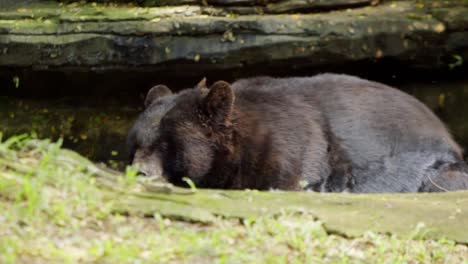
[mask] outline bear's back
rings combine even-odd
[[[450,153],[461,159],[462,153],[460,148],[453,140],[441,121],[424,105],[413,97],[398,90],[382,84],[346,75],[330,74],[323,74],[312,77],[280,78],[260,77],[240,80],[232,84],[237,96],[248,98],[254,90],[267,94],[272,93],[279,98],[294,97],[303,100],[319,113],[326,127],[326,132],[331,134],[340,142],[340,147],[355,166],[367,166],[369,162],[380,161],[387,157],[405,153],[420,152]]]

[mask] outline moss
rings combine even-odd
[[[65,140],[65,145],[75,149],[86,156],[95,160],[106,160],[112,156],[106,150],[108,146],[114,146],[119,153],[111,159],[126,160],[125,143],[126,137],[132,122],[138,112],[138,109],[128,110],[122,110],[117,107],[113,108],[106,106],[91,108],[93,107],[85,107],[78,111],[71,107],[54,102],[45,102],[30,100],[13,100],[3,97],[0,102],[2,107],[9,110],[1,113],[8,114],[8,118],[0,120],[0,125],[5,136],[34,132],[38,137],[42,138],[51,137],[55,139],[62,138]]]
[[[87,3],[64,5],[51,1],[43,3],[35,3],[18,8],[12,9],[7,9],[4,11],[0,11],[0,20],[17,22],[23,20],[32,20],[39,24],[41,24],[48,20],[53,21],[62,22],[66,21],[71,22],[111,21],[148,20],[163,16],[167,16],[171,14],[170,10],[185,10],[178,7],[137,7],[125,5],[120,5],[98,4]],[[175,16],[183,15],[179,13]]]
[[[0,263],[117,263],[211,262],[244,263],[385,263],[421,262],[462,263],[468,261],[468,246],[455,243],[452,233],[445,233],[450,227],[458,231],[462,241],[466,231],[468,193],[385,195],[318,194],[312,193],[202,190],[190,190],[158,185],[136,178],[136,171],[129,170],[123,175],[95,165],[73,152],[61,149],[59,144],[20,137],[14,137],[0,143],[0,209],[2,213],[0,235]],[[363,227],[359,232],[347,232],[355,229],[356,222]],[[121,203],[130,199],[132,206],[127,208]],[[427,224],[413,222],[415,217]],[[386,229],[380,226],[392,222]],[[407,227],[408,221],[416,226]],[[340,223],[336,229],[333,223]],[[456,220],[449,220],[452,215]]]

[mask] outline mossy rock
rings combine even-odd
[[[468,191],[439,193],[399,194],[363,194],[263,191],[248,190],[238,191],[178,188],[164,183],[156,183],[145,181],[138,183],[133,179],[130,184],[121,174],[95,165],[74,152],[58,148],[56,144],[52,145],[46,141],[29,140],[20,138],[13,138],[0,145],[0,177],[3,186],[1,190],[2,197],[13,197],[31,177],[43,177],[44,184],[55,184],[51,175],[50,170],[66,170],[78,177],[94,177],[95,181],[83,181],[89,184],[96,184],[100,189],[99,197],[105,196],[107,201],[111,201],[112,209],[115,213],[152,216],[157,213],[167,217],[207,223],[214,221],[217,217],[247,219],[253,220],[261,216],[274,216],[283,212],[311,214],[323,223],[328,232],[352,237],[361,235],[368,231],[398,235],[404,237],[423,237],[429,239],[448,239],[468,244]]]
[[[361,7],[373,1],[347,1],[356,7],[323,13],[310,11],[316,4],[329,5],[329,1],[298,1],[270,3],[264,7],[252,6],[235,6],[223,7],[199,5],[188,5],[157,7],[139,7],[124,5],[92,4],[73,4],[60,5],[55,2],[44,2],[34,1],[27,5],[0,11],[0,32],[3,36],[0,40],[0,67],[36,67],[42,69],[78,68],[98,70],[149,67],[156,73],[188,71],[192,74],[208,74],[215,71],[257,67],[272,69],[281,67],[293,70],[308,67],[318,67],[365,61],[392,60],[416,69],[449,69],[455,54],[462,62],[468,59],[468,34],[466,30],[468,8],[464,1],[407,1],[383,2],[376,6]],[[288,3],[297,3],[298,14],[283,14],[289,12]],[[274,15],[267,12],[282,13]]]

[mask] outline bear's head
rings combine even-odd
[[[218,81],[208,89],[203,79],[195,88],[173,94],[169,88],[163,85],[158,85],[149,90],[145,100],[145,110],[136,121],[128,136],[128,145],[132,164],[138,168],[141,174],[156,178],[161,178],[177,185],[184,185],[182,178],[187,177],[198,185],[202,185],[206,175],[210,173],[214,163],[230,155],[233,147],[232,136],[232,117],[234,105],[234,93],[229,84],[223,81]]]

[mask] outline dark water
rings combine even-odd
[[[192,86],[199,80],[200,76],[193,76],[185,78],[169,78],[149,72],[128,73],[120,72],[44,72],[5,70],[0,73],[0,132],[6,135],[35,132],[42,138],[64,138],[64,146],[73,149],[94,160],[101,161],[122,161],[126,159],[125,144],[126,133],[142,108],[142,103],[146,92],[153,84],[164,83],[175,90]],[[461,74],[454,77],[420,76],[414,79],[397,78],[391,73],[374,75],[369,73],[360,76],[395,86],[415,96],[428,106],[444,121],[456,140],[463,148],[468,150],[468,79]],[[234,80],[235,76],[219,76],[209,75],[208,83],[219,79]]]
[[[459,80],[457,81],[435,81],[427,83],[421,82],[409,83],[401,85],[402,90],[412,94],[432,109],[436,114],[446,125],[458,143],[466,150],[468,150],[468,80]]]

